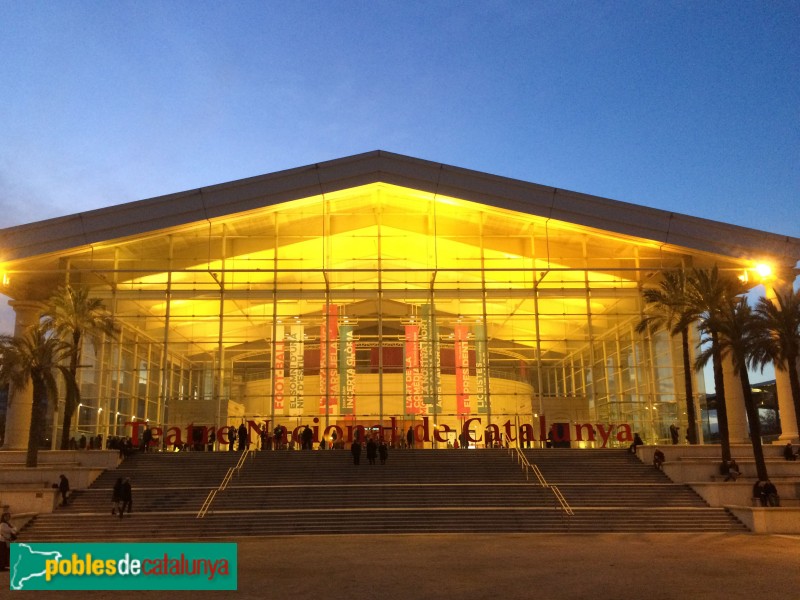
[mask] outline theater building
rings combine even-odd
[[[488,424],[513,438],[524,432],[536,445],[555,422],[570,430],[572,446],[627,445],[626,431],[640,432],[647,441],[666,439],[672,422],[687,431],[680,346],[665,334],[639,335],[634,331],[642,313],[641,287],[656,284],[665,270],[714,266],[752,278],[757,263],[794,267],[800,257],[798,239],[377,151],[280,172],[0,230],[1,290],[16,312],[17,333],[38,318],[42,304],[60,285],[87,288],[114,314],[120,334],[85,347],[79,372],[82,402],[73,427],[77,435],[131,435],[133,420],[185,432],[188,424],[216,428],[245,421],[316,428],[318,438],[359,425],[395,428],[401,434],[414,425],[425,447],[443,447],[467,422],[479,445]],[[12,389],[4,447],[25,447],[30,413],[30,396]],[[732,436],[746,437],[744,408],[729,407]],[[59,439],[59,407],[50,407],[49,438]],[[781,405],[784,427],[795,427],[789,397]],[[701,374],[695,374],[698,395],[705,391]],[[601,429],[611,434],[600,442]]]

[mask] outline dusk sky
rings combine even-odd
[[[0,1],[0,228],[380,149],[543,184],[800,237],[800,2],[588,2],[335,2],[80,2]]]
[[[0,228],[238,179],[377,149],[798,237],[800,235],[800,2],[511,1],[131,2],[0,1]]]

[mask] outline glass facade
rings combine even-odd
[[[513,424],[515,433],[528,424],[536,445],[553,422],[574,426],[584,424],[584,443],[591,429],[625,424],[650,440],[666,439],[670,422],[685,423],[680,349],[667,335],[641,336],[634,331],[642,315],[641,285],[654,282],[661,271],[699,263],[699,259],[647,241],[384,183],[371,184],[63,253],[57,269],[38,273],[39,281],[90,287],[93,296],[102,298],[122,329],[118,337],[84,349],[80,380],[83,404],[76,418],[79,433],[130,436],[133,419],[185,430],[187,424],[218,427],[247,420],[287,425],[288,429],[312,423],[322,434],[360,424],[394,426],[401,432],[422,422],[445,433],[425,444],[436,447],[453,441],[467,419],[480,437],[488,424]],[[628,443],[612,434],[607,446]],[[36,272],[36,259],[28,260],[25,268]]]

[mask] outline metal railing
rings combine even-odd
[[[540,486],[551,491],[559,504],[564,514],[570,516],[574,515],[573,511],[557,486],[548,483],[541,472],[537,465],[531,463],[519,447],[513,447],[508,449],[512,456],[521,467],[525,473],[526,481],[529,481],[529,473],[533,473],[537,480]]]
[[[218,493],[224,491],[227,487],[234,475],[238,475],[243,467],[248,455],[254,456],[255,450],[248,449],[242,452],[240,457],[236,465],[228,469],[222,481],[218,487],[210,491],[196,516],[199,519],[205,517]]]

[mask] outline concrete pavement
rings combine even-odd
[[[358,535],[239,539],[239,592],[199,593],[204,597],[234,597],[238,600],[261,599],[345,599],[374,598],[380,600],[474,599],[511,600],[517,599],[656,600],[730,600],[759,597],[791,600],[800,599],[800,536],[775,536],[744,534],[545,534],[467,535],[438,534],[434,535]],[[104,600],[164,598],[165,592],[82,592],[26,593],[29,594]],[[197,599],[198,592],[167,592],[169,599]],[[8,591],[8,573],[0,574],[0,589]],[[24,596],[25,592],[0,592],[0,597]]]

